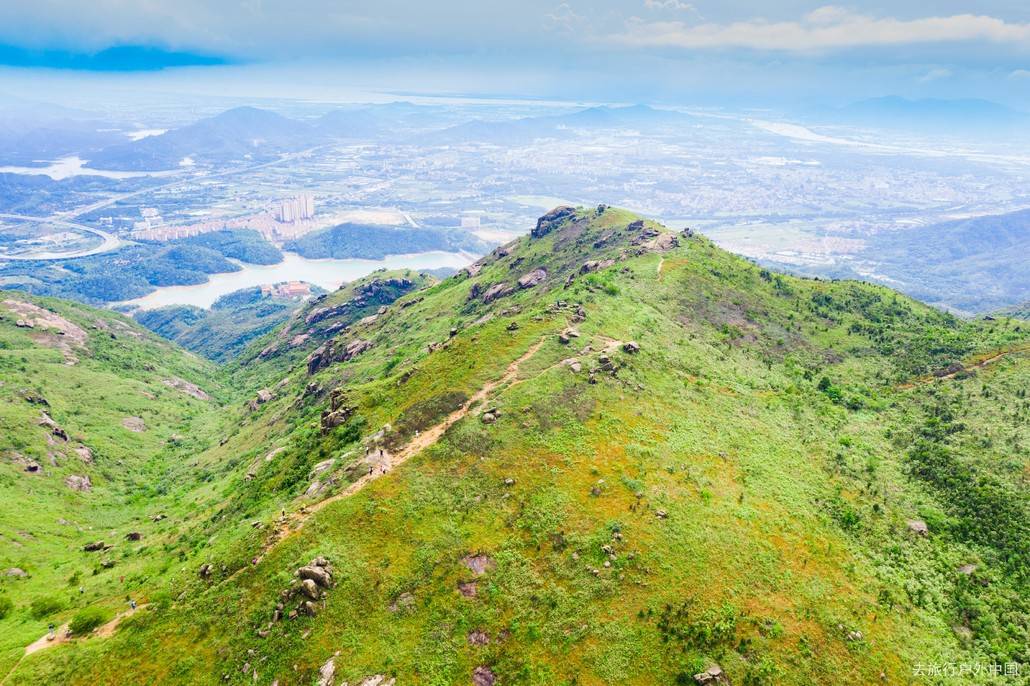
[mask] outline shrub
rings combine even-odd
[[[69,628],[72,634],[82,636],[91,632],[107,620],[107,614],[103,609],[96,607],[86,607],[77,612],[69,624]]]
[[[43,596],[33,600],[30,605],[30,614],[35,619],[42,619],[63,610],[64,604],[60,599],[48,596]]]
[[[0,596],[0,620],[6,618],[14,608],[13,602],[6,596]]]

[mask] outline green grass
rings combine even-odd
[[[536,239],[521,238],[508,256],[487,258],[478,277],[457,276],[412,292],[391,293],[386,313],[363,322],[380,304],[346,309],[342,340],[371,340],[368,352],[308,376],[303,360],[325,337],[260,356],[272,341],[291,340],[312,308],[348,303],[363,284],[354,284],[299,313],[281,334],[269,334],[220,373],[198,363],[198,373],[221,379],[220,409],[182,400],[147,415],[156,425],[189,422],[184,445],[152,452],[148,475],[168,493],[121,491],[106,510],[105,532],[160,503],[176,516],[159,540],[98,575],[113,581],[124,563],[139,565],[133,588],[151,601],[107,639],[93,638],[38,652],[22,662],[7,683],[313,683],[319,665],[339,650],[337,680],[355,683],[376,672],[397,676],[398,683],[467,684],[475,667],[487,664],[504,684],[692,684],[692,675],[717,660],[737,684],[814,684],[909,683],[916,664],[1026,662],[1027,558],[1028,329],[1018,321],[964,322],[880,287],[773,275],[696,237],[661,255],[634,245],[629,213],[610,208]],[[315,513],[301,530],[272,544],[275,517],[311,501],[302,495],[314,478],[329,486],[316,499],[340,490],[364,472],[362,439],[381,431],[396,446],[436,423],[542,341],[511,383],[483,402],[500,412],[492,425],[470,415],[448,428],[442,439],[390,474]],[[336,582],[318,616],[276,623],[260,637],[295,569],[319,554],[331,558]],[[546,283],[487,304],[468,298],[472,284],[510,283],[537,266],[548,270]],[[125,601],[122,588],[109,582],[70,602],[61,619],[86,604],[112,608]],[[338,386],[357,415],[325,434],[318,419]],[[53,542],[40,559],[55,560],[50,587],[86,555]],[[639,354],[611,348],[618,374],[588,377],[611,340],[639,342]],[[971,372],[936,380],[934,370],[1000,351],[1007,354]],[[21,580],[3,582],[17,606],[0,628],[26,622]],[[608,258],[616,265],[565,284],[585,260]],[[489,554],[494,566],[477,578],[461,560],[470,554]],[[274,389],[274,398],[251,412],[243,403],[259,386]],[[556,335],[573,324],[574,302],[588,314],[567,346]],[[90,432],[115,434],[107,424],[133,405],[91,419]],[[9,656],[42,633],[34,625],[9,639]],[[929,524],[926,538],[906,530],[912,518]],[[477,581],[474,598],[458,593],[459,583]],[[577,375],[562,360],[576,356],[584,367]],[[486,646],[470,643],[473,630],[489,636]],[[215,571],[205,580],[197,570],[209,562]]]

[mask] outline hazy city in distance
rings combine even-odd
[[[1030,2],[1015,0],[479,0],[0,0],[0,685],[434,686],[1030,686]]]

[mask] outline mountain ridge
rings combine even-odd
[[[7,679],[12,684],[47,679],[70,683],[313,683],[330,662],[338,680],[359,683],[378,674],[401,683],[689,683],[716,661],[734,683],[865,683],[910,678],[916,661],[1022,658],[1026,492],[1019,479],[1027,409],[1017,392],[1027,377],[1026,325],[1008,320],[964,322],[879,286],[780,276],[720,250],[702,236],[672,231],[620,209],[600,207],[553,209],[531,231],[447,280],[384,286],[402,274],[375,274],[300,310],[282,330],[259,339],[227,369],[235,379],[223,437],[191,459],[213,475],[204,518],[185,523],[181,542],[168,544],[183,564],[147,581],[151,602],[108,638],[79,641],[28,656]],[[962,360],[997,349],[1011,351],[991,364],[947,370]],[[331,570],[329,580],[310,589],[298,581],[315,567]],[[979,536],[984,525],[997,532],[994,543]]]

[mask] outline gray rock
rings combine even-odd
[[[312,579],[303,579],[301,583],[301,590],[306,596],[312,600],[317,600],[321,597],[321,592],[318,585]]]
[[[545,280],[547,276],[547,272],[543,268],[538,268],[531,271],[518,279],[518,285],[520,289],[527,289],[537,286]]]
[[[332,583],[332,578],[331,574],[325,566],[308,565],[300,568],[297,572],[301,579],[305,580],[309,580],[313,583],[322,588],[330,588]]]
[[[927,524],[921,520],[908,520],[906,523],[909,531],[920,536],[926,536],[930,533]]]
[[[730,684],[729,680],[719,665],[713,664],[704,671],[694,675],[695,683],[704,685],[709,684]]]
[[[72,490],[80,492],[87,492],[91,490],[92,484],[88,475],[70,475],[64,479],[65,485]]]
[[[479,666],[474,669],[472,676],[472,682],[473,686],[494,686],[496,683],[496,677],[490,668],[485,666]]]
[[[335,680],[335,655],[329,659],[320,667],[318,680],[316,681],[317,686],[334,686]]]
[[[479,576],[484,574],[495,567],[495,563],[492,558],[484,554],[468,555],[462,559],[462,563],[475,574]]]
[[[541,238],[545,236],[561,226],[569,220],[574,218],[576,214],[575,208],[570,206],[559,206],[546,213],[538,219],[536,226],[531,232],[531,237],[535,239]]]

